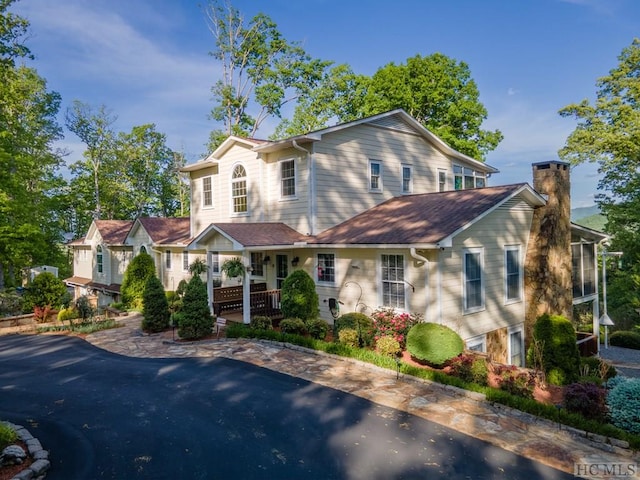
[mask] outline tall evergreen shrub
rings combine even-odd
[[[50,272],[42,272],[36,276],[28,287],[24,295],[23,307],[25,311],[31,311],[36,307],[42,307],[49,306],[55,308],[59,308],[62,304],[63,298],[67,292],[64,282]]]
[[[191,278],[186,287],[181,311],[175,315],[178,326],[178,333],[181,338],[188,339],[196,339],[204,337],[210,334],[213,329],[213,318],[209,309],[206,285],[197,274]]]
[[[289,275],[284,281],[281,290],[281,310],[285,318],[299,318],[305,321],[318,317],[319,313],[319,303],[318,296],[315,289],[315,284],[312,278],[303,270],[296,270]]]
[[[533,331],[533,338],[541,346],[542,356],[542,364],[548,382],[555,385],[567,385],[575,382],[579,379],[580,361],[580,356],[576,341],[576,332],[570,321],[564,316],[544,314],[537,319]],[[534,352],[531,346],[527,354],[527,360],[530,365],[533,361]]]
[[[147,332],[159,332],[169,328],[169,323],[170,315],[167,297],[160,279],[154,275],[147,280],[143,296],[143,312],[142,329]]]
[[[125,307],[135,309],[141,309],[143,302],[143,296],[146,283],[150,277],[155,276],[155,265],[151,256],[145,252],[141,252],[133,258],[125,271],[121,288],[122,301]]]

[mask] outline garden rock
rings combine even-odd
[[[26,452],[23,448],[17,445],[9,445],[4,449],[0,455],[0,466],[18,465],[23,463],[27,456]]]

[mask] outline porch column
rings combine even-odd
[[[208,250],[206,254],[207,270],[207,295],[210,312],[213,316],[214,311],[213,308],[213,277],[212,273],[213,267],[212,252]]]
[[[242,253],[242,262],[245,266],[243,280],[243,324],[249,324],[251,319],[250,310],[250,288],[251,263],[250,254],[245,249]]]

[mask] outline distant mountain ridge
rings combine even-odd
[[[576,208],[571,210],[571,221],[577,224],[594,230],[603,231],[606,223],[606,217],[600,213],[598,206],[593,206]]]

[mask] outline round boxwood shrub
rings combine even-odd
[[[624,381],[619,381],[609,392],[607,396],[607,405],[610,419],[612,424],[622,429],[634,434],[640,434],[640,379],[629,379]]]
[[[415,360],[422,362],[435,367],[440,367],[448,361],[461,354],[464,348],[464,342],[458,334],[447,326],[433,323],[420,323],[413,326],[409,331],[406,344],[407,350]]]
[[[302,319],[298,318],[288,318],[282,320],[279,326],[282,333],[296,334],[300,335],[304,335],[306,332],[306,328],[305,324]]]
[[[533,339],[541,346],[542,356],[542,365],[548,382],[555,385],[567,385],[575,382],[579,379],[580,356],[576,341],[575,329],[569,320],[563,316],[544,314],[537,319],[533,329]],[[533,364],[534,348],[530,347],[527,353],[527,360],[529,365]]]
[[[570,412],[581,414],[584,418],[600,421],[604,421],[607,413],[606,398],[606,390],[602,387],[590,382],[584,383],[574,383],[567,386],[564,390],[564,395],[563,406]]]
[[[306,322],[306,329],[309,334],[312,338],[320,340],[325,340],[329,327],[328,323],[323,320],[319,319],[311,319]]]
[[[609,336],[609,340],[611,345],[625,348],[636,349],[640,350],[640,333],[632,331],[615,331]]]
[[[169,327],[170,314],[168,300],[162,284],[159,278],[154,275],[147,280],[143,296],[143,314],[142,327],[143,331],[152,333],[164,331]]]
[[[273,328],[272,319],[267,316],[260,316],[256,315],[251,318],[250,323],[250,327],[254,329],[261,330],[272,330]]]
[[[178,333],[181,338],[186,339],[196,339],[204,337],[212,333],[213,327],[213,318],[210,312],[208,302],[206,286],[199,276],[193,276],[188,283],[184,294],[182,310],[173,316],[178,326]]]
[[[282,314],[287,318],[299,318],[304,321],[318,317],[319,313],[319,305],[318,296],[315,289],[315,284],[312,278],[303,270],[296,270],[289,275],[284,281],[281,290],[281,306]]]
[[[334,338],[338,338],[341,331],[346,328],[355,330],[357,334],[358,344],[357,346],[366,347],[373,345],[374,333],[374,327],[373,320],[365,314],[357,312],[352,312],[343,315],[334,321]]]

